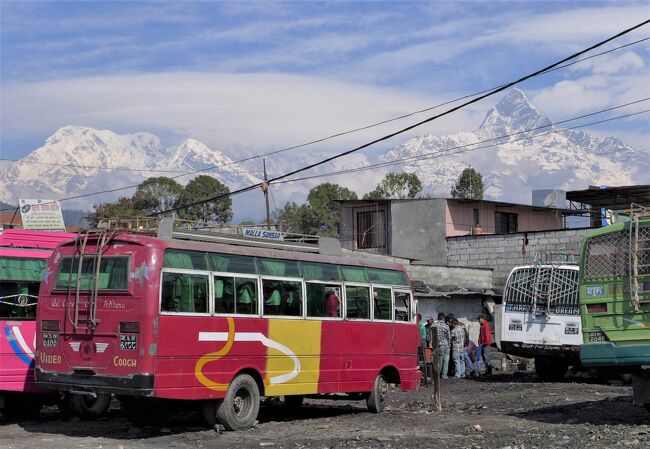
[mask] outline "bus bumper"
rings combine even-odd
[[[626,345],[616,345],[611,342],[601,342],[597,343],[586,343],[580,346],[580,355],[581,363],[587,367],[615,367],[650,365],[650,344]]]
[[[38,367],[35,371],[36,382],[39,387],[64,391],[120,394],[134,396],[153,396],[154,375],[135,375],[131,377],[88,376],[84,376],[77,374],[53,373],[41,371]]]

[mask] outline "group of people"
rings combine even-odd
[[[492,343],[491,329],[484,313],[478,316],[480,327],[478,342],[474,343],[469,337],[469,333],[464,324],[450,314],[439,313],[436,322],[432,316],[428,316],[426,322],[423,322],[421,315],[418,315],[422,341],[422,348],[438,349],[438,366],[442,379],[448,379],[450,370],[450,360],[453,360],[453,373],[455,378],[463,378],[467,376],[478,376],[484,373],[489,375],[492,371],[490,361],[490,347]],[[434,333],[433,329],[437,329],[437,336],[434,340]],[[481,362],[483,362],[484,369],[482,370]]]

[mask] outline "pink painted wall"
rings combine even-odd
[[[463,202],[455,200],[446,200],[446,236],[459,236],[471,234],[474,221],[474,209],[479,209],[479,222],[482,227],[483,234],[495,234],[495,211],[518,214],[518,232],[563,229],[562,215],[559,211],[535,208],[531,206],[505,206],[487,202]]]

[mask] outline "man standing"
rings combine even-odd
[[[439,367],[442,379],[448,379],[448,369],[450,354],[450,339],[451,339],[449,326],[445,322],[445,313],[438,313],[438,320],[430,328],[437,327],[437,340]],[[432,344],[432,333],[429,333],[428,339]]]
[[[486,318],[485,314],[480,314],[478,317],[480,325],[480,329],[477,348],[475,356],[478,370],[480,371],[481,358],[484,361],[486,374],[491,375],[492,373],[492,367],[490,363],[490,347],[492,343],[492,339],[491,328]]]
[[[454,362],[454,371],[456,379],[463,378],[465,377],[465,357],[466,335],[465,326],[454,317],[452,321],[453,327],[451,331],[451,336],[452,358]]]

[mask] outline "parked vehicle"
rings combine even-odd
[[[502,304],[496,306],[495,326],[496,342],[501,351],[508,354],[535,359],[536,374],[542,379],[551,380],[561,379],[565,374],[569,366],[579,365],[579,347],[582,341],[578,301],[578,265],[567,263],[567,256],[551,255],[535,264],[515,267],[508,277],[504,290]]]
[[[0,339],[0,407],[5,415],[18,416],[32,416],[38,413],[45,403],[55,403],[60,396],[55,392],[40,389],[35,385],[33,368],[34,367],[36,315],[39,288],[42,279],[47,284],[52,278],[52,273],[45,270],[46,264],[53,250],[61,243],[75,238],[76,234],[52,232],[7,229],[0,234],[0,325],[2,332]],[[108,406],[110,396],[89,398],[77,395],[66,395],[59,405],[64,409],[88,418],[102,414]]]
[[[382,412],[388,383],[400,384],[403,390],[414,390],[418,386],[417,353],[420,336],[415,320],[415,305],[407,276],[400,265],[278,249],[280,242],[272,249],[105,232],[85,235],[81,240],[62,245],[47,267],[53,278],[41,288],[43,303],[38,312],[36,377],[40,386],[65,391],[85,391],[97,394],[112,393],[118,395],[124,415],[135,424],[160,424],[176,408],[193,401],[202,405],[208,422],[231,430],[248,429],[256,420],[261,396],[283,396],[288,407],[300,407],[305,396],[315,397],[343,393],[365,400],[371,412]],[[206,233],[185,231],[173,234],[199,239]]]
[[[580,306],[581,310],[584,342],[580,351],[581,363],[588,367],[601,367],[632,374],[635,402],[644,405],[650,410],[650,217],[644,216],[645,210],[632,207],[631,221],[612,225],[591,231],[585,236],[581,250]]]

